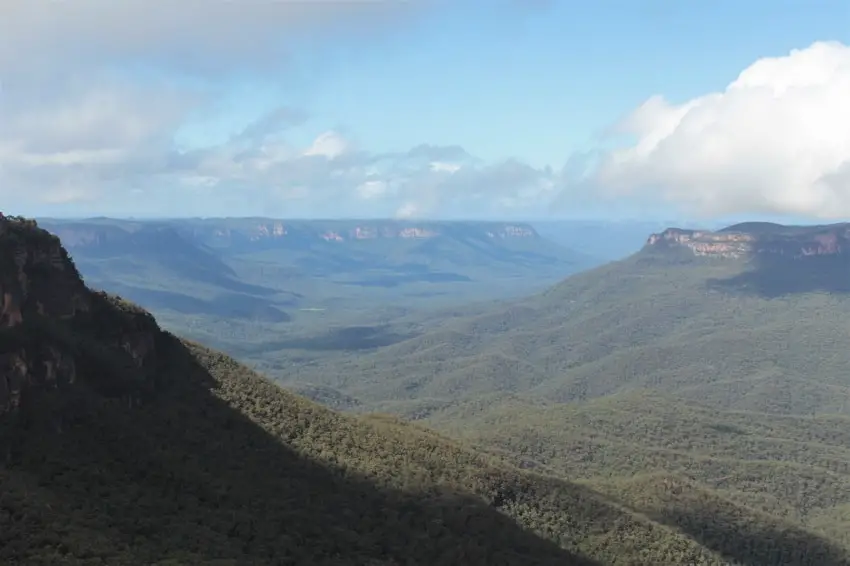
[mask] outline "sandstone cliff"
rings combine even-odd
[[[385,240],[428,240],[461,236],[474,239],[495,240],[540,238],[531,225],[496,222],[422,222],[387,220],[371,220],[367,221],[349,220],[324,221],[316,220],[226,219],[212,219],[207,221],[196,221],[182,228],[193,237],[216,246],[229,245],[235,242],[252,242],[257,243],[275,241],[283,243],[320,241],[336,243]]]
[[[674,248],[688,250],[695,255],[720,258],[735,258],[766,257],[794,259],[816,256],[848,257],[850,250],[850,223],[846,223],[818,226],[785,226],[769,223],[752,223],[734,225],[719,231],[686,230],[675,228],[670,228],[660,233],[651,235],[645,246],[655,248]]]
[[[162,334],[152,316],[118,298],[89,290],[85,285],[71,259],[57,237],[39,228],[33,220],[0,216],[0,356],[0,415],[18,412],[27,398],[36,398],[47,392],[72,386],[85,386],[97,388],[108,397],[117,397],[129,403],[136,403],[155,386],[157,342]]]

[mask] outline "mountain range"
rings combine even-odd
[[[689,240],[653,236],[636,256],[567,279],[545,293],[508,303],[471,305],[374,330],[389,342],[346,353],[325,336],[322,372],[343,371],[325,384],[302,385],[335,400],[356,399],[363,414],[342,414],[287,391],[228,357],[163,330],[151,314],[120,297],[89,289],[59,239],[26,219],[0,218],[0,375],[0,482],[0,561],[11,564],[649,564],[848,565],[850,478],[846,417],[829,415],[845,386],[837,346],[848,332],[837,324],[846,297],[816,287],[775,296],[749,284],[725,284],[746,272],[758,279],[763,246],[753,245],[734,256],[720,251],[706,257]],[[767,406],[740,410],[735,395],[688,394],[709,372],[688,378],[686,371],[714,364],[715,375],[706,385],[717,394],[725,377],[752,391],[745,403]],[[784,332],[792,319],[804,329],[753,361],[727,348],[747,338],[758,347]],[[836,245],[826,254],[784,253],[774,255],[799,271],[826,257],[838,271],[846,249]],[[306,337],[292,376],[306,375],[312,345]],[[783,349],[771,375],[749,372]],[[379,408],[426,419],[420,424],[369,411]],[[791,398],[756,385],[785,383]],[[805,396],[822,382],[834,396]],[[652,378],[673,359],[673,370]]]
[[[540,399],[572,402],[648,386],[724,408],[807,413],[850,411],[850,384],[844,375],[850,311],[850,251],[847,224],[799,228],[754,223],[713,232],[672,229],[649,236],[643,249],[630,257],[570,277],[542,293],[509,302],[478,304],[379,329],[393,336],[392,343],[354,356],[311,354],[311,345],[324,344],[322,351],[330,349],[326,333],[302,340],[300,350],[288,345],[267,356],[291,361],[285,378],[338,388],[369,406],[388,408],[393,401],[437,407],[466,396],[497,392],[523,393]]]
[[[456,304],[474,296],[492,297],[515,296],[540,288],[599,261],[542,238],[530,225],[499,222],[409,222],[386,220],[277,220],[262,218],[236,219],[183,219],[139,221],[99,218],[83,220],[41,219],[41,226],[60,237],[72,254],[87,283],[121,294],[161,315],[181,329],[189,331],[199,318],[206,319],[205,326],[215,326],[220,319],[240,319],[268,326],[291,321],[293,317],[316,318],[312,313],[328,310],[357,313],[429,303]]]
[[[650,235],[634,255],[570,277],[542,293],[515,300],[481,303],[432,312],[373,329],[388,338],[382,346],[359,345],[345,338],[344,328],[304,338],[296,344],[267,343],[268,370],[289,387],[332,406],[356,412],[387,411],[422,423],[521,467],[576,481],[650,517],[670,517],[695,504],[710,509],[711,524],[700,525],[704,543],[745,564],[769,564],[723,542],[733,533],[754,533],[777,521],[816,531],[846,548],[850,541],[850,454],[845,433],[850,425],[850,380],[847,376],[850,303],[850,224],[802,227],[749,222],[714,231],[670,228]]]

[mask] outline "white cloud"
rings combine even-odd
[[[171,0],[166,4],[152,5],[149,0],[74,0],[63,2],[48,2],[44,0],[0,0],[0,71],[6,76],[12,72],[31,73],[36,70],[49,73],[64,68],[96,67],[117,61],[144,63],[208,75],[235,69],[242,72],[249,68],[266,70],[286,64],[289,40],[307,37],[322,39],[329,35],[369,35],[379,28],[389,28],[397,20],[431,2],[386,0],[340,2],[325,0],[276,1],[254,0],[230,1],[208,0]]]
[[[29,89],[7,88],[0,103],[0,118],[3,122],[2,138],[7,144],[16,146],[25,155],[48,155],[55,152],[109,150],[120,148],[134,148],[151,142],[160,143],[163,136],[169,136],[185,116],[188,110],[200,101],[189,91],[180,91],[161,84],[140,85],[96,75],[84,84],[56,82],[52,93],[36,93]]]
[[[244,74],[284,85],[289,51],[298,39],[310,36],[312,45],[319,45],[324,34],[369,34],[408,15],[411,9],[439,0],[366,2],[173,0],[167,9],[152,9],[146,0],[82,0],[50,4],[37,0],[0,0],[0,195],[5,207],[82,214],[224,214],[420,216],[530,215],[600,199],[600,192],[655,202],[660,198],[706,214],[778,212],[829,217],[850,215],[850,46],[821,42],[786,56],[757,61],[723,90],[674,105],[658,95],[646,101],[618,126],[636,139],[631,146],[605,154],[595,149],[555,172],[512,160],[486,164],[458,146],[419,145],[406,151],[371,153],[335,130],[317,129],[304,141],[305,129],[314,127],[305,112],[284,104],[225,140],[205,147],[176,148],[175,136],[187,122],[203,131],[206,120],[216,121],[218,96]]]
[[[833,218],[850,216],[850,47],[835,42],[818,42],[805,49],[792,51],[788,56],[760,59],[747,68],[722,92],[711,93],[680,104],[672,104],[657,96],[649,99],[620,124],[622,131],[636,137],[635,144],[609,154],[596,173],[596,180],[615,194],[659,196],[703,215],[738,213],[783,213]]]
[[[350,143],[339,134],[337,132],[329,131],[318,136],[311,145],[304,153],[305,156],[322,156],[329,159],[333,159],[347,152],[351,149]]]
[[[515,212],[529,206],[546,206],[540,195],[540,186],[553,183],[554,175],[514,161],[486,165],[458,147],[421,145],[400,153],[371,153],[358,149],[337,131],[324,131],[302,147],[289,139],[291,126],[303,123],[303,114],[290,108],[276,109],[243,128],[240,133],[219,144],[185,150],[174,145],[174,134],[187,117],[205,107],[208,99],[196,93],[151,82],[143,86],[97,73],[87,89],[66,82],[64,88],[40,100],[15,92],[0,107],[0,119],[8,126],[0,131],[0,195],[10,208],[49,211],[60,214],[229,214],[418,216],[431,215],[482,216]]]
[[[386,181],[380,180],[369,180],[360,184],[357,188],[358,195],[363,199],[374,199],[385,195],[388,190],[388,185]]]
[[[284,104],[229,137],[213,131],[209,139],[225,140],[199,147],[207,121],[228,120],[220,95],[246,77],[285,86],[286,80],[310,79],[319,71],[311,65],[308,74],[290,66],[293,50],[310,45],[309,62],[320,59],[323,40],[348,41],[379,33],[399,33],[400,23],[419,10],[440,4],[441,0],[338,2],[330,0],[224,2],[216,0],[174,0],[165,8],[152,9],[147,0],[76,0],[49,4],[40,0],[0,0],[0,197],[8,208],[62,214],[355,214],[381,215],[496,214],[510,201],[513,208],[540,204],[535,188],[548,173],[517,164],[484,164],[457,146],[422,145],[394,153],[369,153],[335,130],[315,131],[311,142],[302,143],[307,114]],[[175,137],[189,123],[194,146],[177,147]]]
[[[398,219],[408,219],[413,218],[419,215],[420,211],[419,207],[416,203],[408,202],[399,207],[395,213],[394,217]]]
[[[45,203],[62,205],[72,202],[84,202],[92,200],[96,196],[86,187],[81,187],[72,183],[60,182],[44,192],[43,199]]]
[[[454,173],[461,168],[460,164],[435,161],[430,163],[431,170],[438,172]]]
[[[143,86],[132,84],[105,73],[90,73],[85,80],[58,80],[42,91],[35,84],[19,83],[4,88],[0,104],[0,195],[29,203],[41,201],[57,204],[92,200],[106,190],[120,199],[117,187],[106,187],[111,183],[121,184],[127,192],[138,177],[160,173],[169,161],[173,134],[190,109],[199,106],[201,98],[190,90],[180,90],[154,82]],[[58,190],[58,186],[74,186],[73,190]],[[57,190],[64,196],[57,199]]]

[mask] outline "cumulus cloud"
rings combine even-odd
[[[206,190],[210,201],[217,201],[233,193],[240,193],[248,204],[264,197],[271,213],[282,214],[318,209],[321,216],[332,210],[357,215],[414,217],[435,215],[482,216],[517,211],[528,205],[546,206],[547,193],[554,185],[554,175],[514,161],[491,164],[482,163],[457,147],[419,146],[406,152],[376,153],[358,150],[354,144],[337,132],[320,133],[305,149],[299,149],[282,140],[269,141],[257,138],[247,144],[244,136],[221,145],[194,151],[191,158],[186,157],[170,170],[174,180],[184,183],[188,180],[198,190]]]
[[[635,139],[631,145],[608,153],[598,149],[568,158],[563,169],[535,168],[514,158],[487,164],[460,147],[423,144],[392,152],[369,152],[347,134],[344,126],[312,124],[307,112],[286,103],[250,123],[237,124],[230,134],[179,147],[175,141],[182,127],[216,122],[227,85],[249,76],[284,83],[293,46],[308,37],[310,45],[321,44],[323,37],[363,37],[380,31],[392,34],[410,13],[445,0],[348,2],[306,0],[302,2],[173,0],[167,9],[152,9],[144,0],[82,0],[51,4],[29,0],[0,0],[0,200],[25,212],[73,214],[329,216],[336,215],[419,217],[539,215],[607,198],[652,201],[662,198],[705,214],[780,212],[828,217],[850,215],[850,59],[850,48],[837,43],[818,43],[784,57],[757,60],[724,90],[677,104],[656,95],[637,108],[617,127]]]
[[[538,170],[513,160],[486,164],[457,146],[419,145],[403,152],[377,153],[363,150],[337,130],[317,131],[311,141],[296,143],[290,131],[304,124],[306,113],[284,105],[251,122],[224,141],[199,147],[181,148],[174,143],[174,134],[197,110],[209,107],[208,93],[149,80],[142,85],[122,77],[95,72],[89,81],[55,83],[61,87],[35,98],[14,90],[0,101],[0,118],[5,126],[0,132],[0,196],[8,206],[47,213],[69,214],[170,215],[250,215],[311,216],[344,215],[413,217],[443,215],[464,217],[514,214],[525,207],[545,208],[555,177],[551,171]]]
[[[93,200],[106,194],[120,197],[120,193],[133,190],[138,180],[160,172],[176,155],[169,154],[173,135],[191,108],[196,107],[200,99],[193,92],[151,83],[143,87],[100,75],[89,75],[90,81],[56,81],[50,90],[35,92],[27,88],[3,88],[0,99],[0,197],[26,205],[46,202],[54,204]]]
[[[405,203],[397,209],[394,215],[395,218],[404,220],[405,219],[410,219],[415,217],[421,215],[421,213],[416,203],[410,202]]]
[[[619,125],[621,132],[634,136],[636,143],[605,156],[594,178],[611,193],[659,197],[684,206],[691,212],[712,215],[739,213],[793,214],[825,218],[850,217],[850,47],[836,42],[818,42],[784,56],[760,59],[744,70],[724,91],[707,94],[677,105],[659,96],[648,99]]]
[[[291,67],[291,53],[308,45],[311,63],[326,38],[359,41],[377,34],[396,33],[421,10],[448,3],[443,0],[377,0],[366,2],[338,2],[326,0],[221,2],[214,0],[173,0],[166,8],[154,9],[144,0],[82,0],[50,4],[25,0],[0,0],[0,185],[0,197],[8,208],[60,214],[223,214],[423,216],[444,215],[467,216],[507,215],[526,210],[544,210],[557,181],[551,171],[535,169],[513,160],[486,164],[458,146],[418,145],[407,150],[377,153],[362,148],[338,129],[318,129],[304,142],[307,113],[286,103],[242,127],[222,141],[177,145],[178,133],[190,122],[202,138],[207,124],[228,111],[220,105],[228,87],[245,79],[282,83],[303,78]]]
[[[350,143],[338,133],[333,131],[329,131],[323,133],[317,137],[308,149],[304,153],[305,156],[322,156],[329,159],[333,159],[350,151],[351,147]]]
[[[307,113],[285,105],[249,124],[221,144],[177,148],[174,138],[186,123],[194,121],[203,137],[204,123],[225,111],[218,106],[229,85],[247,78],[270,82],[301,78],[288,67],[290,54],[309,45],[311,57],[327,37],[339,41],[368,39],[372,34],[396,33],[401,21],[441,0],[341,2],[323,0],[218,2],[214,0],[175,0],[159,10],[140,0],[83,0],[51,4],[19,0],[0,0],[0,162],[0,195],[7,204],[30,210],[43,210],[46,203],[59,213],[134,211],[153,213],[189,213],[202,208],[212,213],[273,211],[290,212],[294,203],[311,210],[329,205],[335,208],[393,194],[412,183],[413,169],[402,173],[396,167],[418,168],[405,155],[369,155],[336,130],[318,131],[311,143],[296,143],[289,139],[289,131],[305,124]]]

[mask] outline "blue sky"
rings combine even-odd
[[[784,217],[841,219],[850,216],[850,132],[850,120],[842,102],[850,97],[850,2],[834,0],[765,1],[490,1],[245,3],[239,11],[213,7],[200,20],[188,0],[155,11],[130,0],[114,11],[72,0],[58,14],[35,13],[21,0],[0,28],[0,121],[0,194],[6,207],[30,214],[347,216],[550,218],[616,216]],[[111,33],[84,24],[93,14]],[[51,39],[39,40],[39,26],[52,30]]]
[[[366,146],[384,152],[425,142],[440,145],[458,144],[486,160],[517,157],[534,165],[560,167],[572,151],[591,149],[607,126],[656,93],[678,102],[724,87],[752,62],[766,55],[780,55],[822,39],[845,39],[850,33],[848,2],[823,3],[824,10],[816,10],[807,2],[750,1],[696,2],[653,1],[639,2],[601,0],[594,2],[553,2],[549,9],[531,10],[522,7],[486,12],[482,3],[436,14],[408,36],[372,46],[351,62],[337,65],[308,103],[323,120],[350,128]]]

